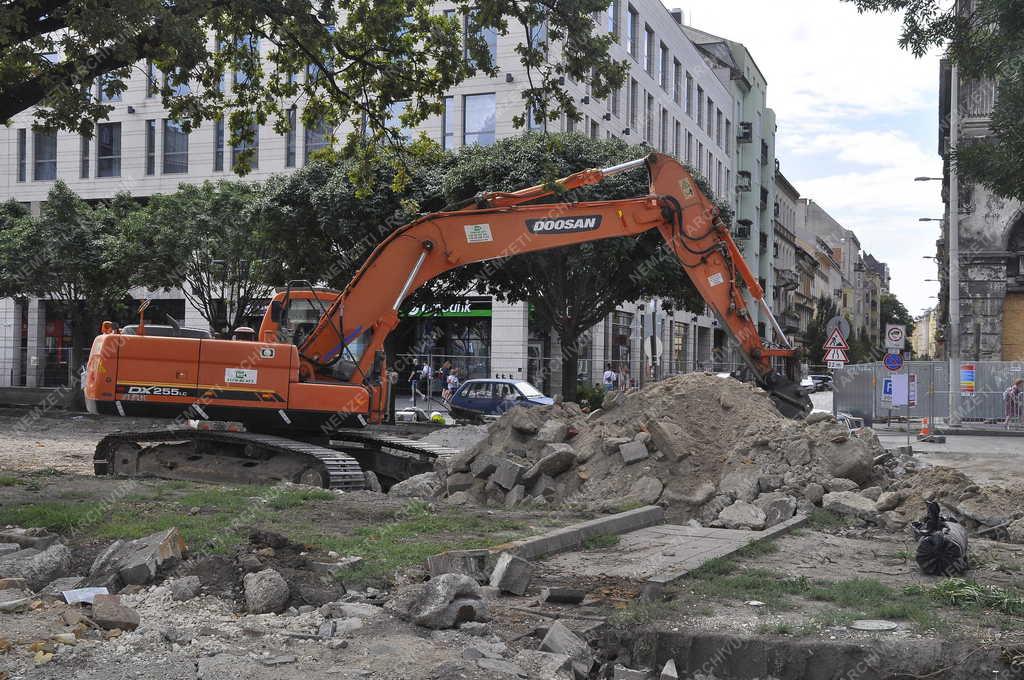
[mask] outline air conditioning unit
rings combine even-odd
[[[606,112],[602,116],[605,121],[610,121],[612,117],[612,113]]]
[[[737,142],[741,144],[752,143],[753,139],[753,125],[749,122],[742,122],[738,124],[737,133]]]
[[[582,97],[581,102],[583,104],[588,104],[590,103],[590,99],[589,95],[586,95]]]

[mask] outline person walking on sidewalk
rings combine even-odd
[[[1007,430],[1011,428],[1011,422],[1020,425],[1024,411],[1024,379],[1017,379],[1011,386],[1004,391],[1003,395],[1005,420],[1004,424]]]
[[[414,408],[417,404],[418,388],[421,374],[420,370],[415,362],[408,377],[411,391],[412,403]]]
[[[602,377],[604,389],[606,393],[609,393],[615,389],[616,378],[617,376],[610,363],[608,363]]]

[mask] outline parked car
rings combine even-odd
[[[522,380],[504,379],[472,379],[465,382],[450,400],[450,414],[458,418],[478,418],[484,416],[499,416],[514,406],[532,407],[553,404],[554,400],[544,394],[530,383]]]
[[[833,385],[832,376],[824,374],[813,374],[802,379],[800,385],[809,392],[830,391],[833,389]]]

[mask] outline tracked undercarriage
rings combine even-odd
[[[437,459],[459,453],[452,449],[392,434],[361,430],[345,430],[307,440],[258,433],[181,428],[110,434],[99,441],[94,456],[95,474],[125,477],[148,477],[205,482],[271,484],[283,481],[323,488],[349,491],[373,487],[365,472],[373,472],[385,487],[415,474],[431,470]]]

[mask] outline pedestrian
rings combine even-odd
[[[1018,426],[1021,422],[1022,414],[1024,410],[1024,379],[1017,379],[1013,384],[1004,391],[1003,395],[1005,419],[1004,424],[1007,430],[1011,428],[1011,421],[1015,421]]]
[[[608,363],[602,377],[605,392],[609,392],[614,391],[616,379],[616,374],[612,367],[611,363]]]
[[[443,399],[446,403],[450,401],[459,387],[458,368],[452,368],[446,380],[445,394]]]
[[[419,362],[414,362],[410,373],[408,379],[410,385],[412,401],[414,408],[417,404],[417,391],[420,379],[420,369],[417,367]]]
[[[628,366],[623,366],[622,370],[619,377],[619,390],[626,391],[632,387],[630,373]]]
[[[431,387],[430,382],[432,378],[432,370],[429,361],[424,361],[420,371],[421,392],[424,396],[425,404],[429,404]]]

